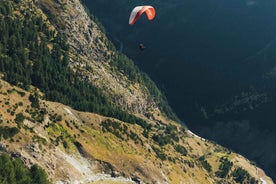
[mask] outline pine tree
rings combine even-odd
[[[49,184],[50,182],[48,181],[46,172],[39,167],[38,168],[38,164],[37,166],[36,164],[32,166],[30,170],[32,181],[32,183],[43,184]]]

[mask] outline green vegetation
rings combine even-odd
[[[30,106],[27,106],[27,110],[26,108],[25,112],[30,114],[31,115],[31,119],[29,116],[28,119],[34,122],[38,122],[41,123],[45,120],[44,119],[47,112],[45,108],[30,108]]]
[[[172,143],[172,142],[171,138],[167,135],[159,134],[154,134],[152,137],[153,140],[160,146],[162,146]]]
[[[163,161],[167,159],[166,155],[164,154],[166,153],[164,153],[159,149],[156,147],[152,146],[152,148],[156,154],[157,157]]]
[[[223,158],[220,158],[220,161],[221,163],[219,167],[219,170],[215,172],[215,175],[220,178],[225,178],[227,176],[233,165],[233,163],[226,158],[225,157],[221,157]]]
[[[47,179],[47,175],[46,172],[36,165],[34,165],[29,169],[25,166],[21,160],[17,158],[13,160],[9,158],[10,157],[6,154],[1,154],[0,157],[0,183],[3,184],[32,184],[36,183],[43,184],[48,184],[51,182]]]
[[[159,146],[162,146],[173,143],[173,141],[174,141],[178,142],[179,140],[179,139],[176,126],[175,126],[171,124],[165,126],[165,130],[161,133],[161,132],[158,133],[153,135],[152,138]]]
[[[32,183],[48,184],[50,183],[47,178],[47,175],[45,171],[41,169],[38,165],[33,165],[30,170],[31,177],[32,179]]]
[[[103,132],[109,132],[113,134],[117,137],[121,139],[124,139],[122,133],[120,132],[123,132],[125,136],[126,133],[127,135],[127,128],[128,130],[127,126],[121,126],[121,123],[118,123],[118,122],[107,119],[107,120],[102,121],[101,124]]]
[[[45,94],[46,99],[53,101],[57,101],[69,105],[78,110],[94,112],[107,116],[116,118],[129,123],[136,123],[148,130],[149,125],[143,120],[122,110],[113,103],[101,90],[90,84],[84,79],[79,71],[74,72],[68,67],[69,59],[69,47],[66,43],[66,39],[49,28],[40,16],[27,10],[28,11],[21,10],[22,13],[26,14],[24,19],[20,20],[14,13],[14,3],[7,1],[2,1],[0,4],[0,54],[0,70],[4,75],[4,79],[12,84],[28,90],[30,85],[37,87]],[[39,108],[38,94],[34,92],[29,98],[32,103],[32,107]]]
[[[4,139],[11,138],[19,132],[19,129],[15,127],[10,128],[10,127],[5,126],[5,127],[0,126],[0,137],[3,137]]]
[[[212,171],[212,167],[211,166],[207,161],[204,156],[200,156],[202,157],[199,157],[199,160],[201,164],[206,171],[211,172]]]
[[[61,125],[57,123],[53,123],[51,124],[46,126],[48,134],[51,136],[50,140],[53,145],[57,146],[61,144],[67,149],[67,148],[71,148],[70,146],[75,142],[75,138]],[[44,144],[44,140],[42,139],[36,139],[43,144]],[[37,138],[36,136],[35,138]],[[45,143],[46,145],[46,142]]]
[[[49,114],[49,119],[54,122],[54,123],[59,122],[62,120],[62,116],[57,114],[57,113],[53,114]]]
[[[170,138],[177,142],[179,141],[178,132],[177,131],[177,127],[171,124],[168,124],[165,129],[165,132],[164,133],[170,136]]]
[[[176,145],[175,147],[175,151],[179,152],[180,153],[184,156],[188,155],[187,154],[187,151],[185,147],[180,145]]]
[[[110,64],[112,68],[116,71],[120,71],[127,76],[131,81],[140,83],[146,86],[150,93],[154,98],[154,101],[157,102],[158,107],[160,107],[161,111],[166,114],[165,115],[174,120],[177,120],[177,118],[168,104],[167,100],[164,94],[163,95],[151,79],[146,74],[139,70],[139,68],[133,63],[134,62],[124,55],[120,53],[118,53],[116,57],[112,60]]]
[[[35,142],[39,143],[39,145],[44,144],[42,145],[47,145],[47,140],[44,138],[37,135],[35,135],[32,137],[32,141]]]
[[[127,129],[129,128],[125,125],[116,121],[113,121],[109,119],[102,121],[101,124],[103,132],[109,132],[116,136],[117,137],[123,140],[129,140],[129,138],[133,140],[136,144],[140,143],[143,144],[143,142],[139,136],[137,134],[130,130]]]
[[[25,117],[22,113],[18,113],[17,115],[16,113],[16,117],[14,121],[15,121],[18,126],[19,129],[22,125],[25,118]]]
[[[38,93],[33,93],[35,94],[30,94],[29,97],[30,103],[31,101],[31,106],[35,108],[39,108],[40,107],[39,104],[39,97]]]
[[[232,173],[233,179],[236,181],[234,182],[241,183],[257,184],[258,184],[258,182],[255,178],[251,177],[247,171],[242,168],[239,167],[235,169]]]
[[[15,91],[22,97],[26,96],[25,95],[25,92],[17,90]]]

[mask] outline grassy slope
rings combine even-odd
[[[226,157],[234,163],[234,167],[241,166],[247,170],[251,175],[257,178],[264,177],[268,182],[269,180],[260,169],[257,176],[255,166],[251,165],[249,161],[242,157],[218,145],[216,145],[192,135],[182,129],[180,125],[175,124],[178,128],[178,134],[180,138],[179,144],[183,145],[188,151],[186,156],[181,155],[175,151],[172,145],[177,144],[176,142],[160,147],[151,139],[146,139],[142,134],[142,128],[138,125],[125,123],[115,119],[110,120],[128,126],[128,133],[124,134],[122,139],[109,132],[104,132],[101,123],[103,120],[110,119],[96,114],[76,111],[67,106],[53,102],[41,101],[40,108],[45,108],[46,112],[43,123],[38,123],[33,118],[40,113],[40,109],[31,108],[31,103],[28,99],[29,95],[27,91],[23,97],[17,91],[23,92],[18,88],[10,86],[7,82],[1,81],[1,100],[0,107],[3,123],[2,121],[1,126],[17,127],[14,121],[16,114],[22,112],[25,117],[24,123],[19,133],[12,138],[4,141],[9,147],[10,151],[21,152],[23,158],[27,158],[34,162],[39,164],[47,170],[51,177],[60,180],[66,178],[66,171],[65,166],[72,169],[69,170],[73,172],[74,177],[81,179],[88,176],[82,176],[77,167],[57,157],[53,154],[57,148],[64,154],[74,157],[80,164],[82,157],[94,162],[99,161],[103,161],[110,164],[108,168],[102,163],[92,170],[95,173],[102,172],[111,173],[113,169],[119,175],[130,177],[138,177],[145,181],[151,182],[156,181],[162,182],[167,179],[169,183],[177,183],[189,181],[196,183],[214,183],[218,178],[214,177],[214,173],[218,169],[219,163],[219,158]],[[203,168],[198,159],[201,155],[206,155],[206,159],[212,167],[212,171],[209,173]],[[152,147],[156,147],[159,149],[174,161],[162,160],[155,155]],[[37,142],[40,155],[33,159],[35,153],[29,150],[27,145]],[[126,136],[131,130],[143,141],[138,143],[133,139]],[[49,161],[56,164],[55,169],[48,168]],[[150,135],[160,131],[160,127],[157,129],[153,128]],[[22,106],[15,107],[22,101]],[[30,114],[24,110],[29,109]],[[12,109],[8,113],[7,109]],[[55,119],[59,115],[62,117]],[[52,161],[57,158],[56,162]],[[35,114],[32,118],[31,114]],[[163,127],[167,125],[159,125]]]

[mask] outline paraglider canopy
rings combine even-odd
[[[142,14],[145,13],[147,16],[148,20],[153,20],[155,16],[155,9],[151,6],[136,6],[132,11],[130,15],[129,22],[130,25],[134,25],[135,23]]]

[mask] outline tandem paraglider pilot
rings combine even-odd
[[[145,45],[141,43],[139,45],[139,49],[142,51],[147,47],[143,46]]]

